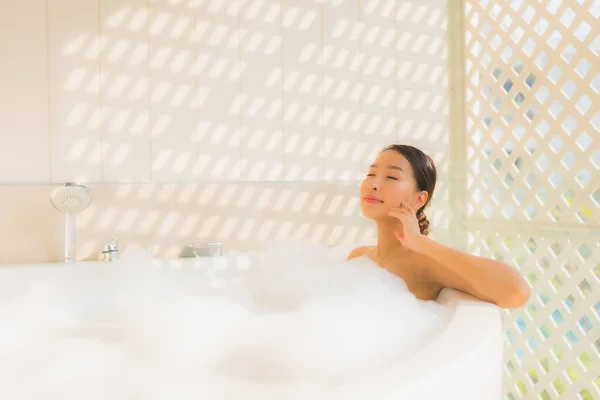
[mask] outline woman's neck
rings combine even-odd
[[[397,228],[397,222],[379,221],[377,222],[378,232],[378,237],[376,249],[375,260],[378,264],[381,262],[385,262],[391,258],[395,260],[407,260],[413,256],[414,252],[404,247],[395,235],[395,228]]]

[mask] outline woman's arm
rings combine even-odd
[[[531,290],[526,280],[512,267],[500,261],[472,255],[456,250],[439,243],[424,235],[413,238],[416,251],[424,258],[427,265],[440,280],[440,284],[460,290],[486,301],[493,303],[502,308],[517,308],[523,306],[528,300],[531,294]]]
[[[424,262],[438,279],[440,284],[466,292],[485,301],[491,302],[502,308],[515,308],[520,307],[528,301],[531,293],[527,281],[515,270],[503,262],[467,254],[440,244],[426,236],[421,234],[415,210],[405,204],[401,203],[399,208],[391,209],[388,214],[401,222],[396,233],[398,240],[407,248],[416,252],[424,258]]]

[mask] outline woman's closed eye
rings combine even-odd
[[[387,176],[387,178],[394,180],[398,180],[398,178],[391,176]],[[374,174],[368,174],[365,176],[369,177],[373,177],[376,175]]]

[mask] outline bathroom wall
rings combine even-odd
[[[449,243],[450,183],[450,140],[446,2],[441,0],[396,1],[392,0],[229,0],[26,0],[0,4],[0,199],[0,263],[55,261],[61,258],[63,216],[51,207],[48,195],[57,184],[76,180],[90,185],[94,197],[91,207],[78,216],[78,259],[96,258],[106,240],[118,235],[124,247],[153,247],[157,255],[176,256],[182,245],[202,240],[221,240],[232,250],[257,250],[275,238],[291,237],[331,244],[366,240],[373,235],[373,225],[361,216],[356,192],[367,166],[381,147],[395,142],[414,144],[429,153],[438,164],[439,180],[430,214],[435,238]]]

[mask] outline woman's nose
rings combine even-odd
[[[372,179],[369,183],[369,189],[373,191],[377,191],[379,186],[379,181],[378,183],[377,179]]]

